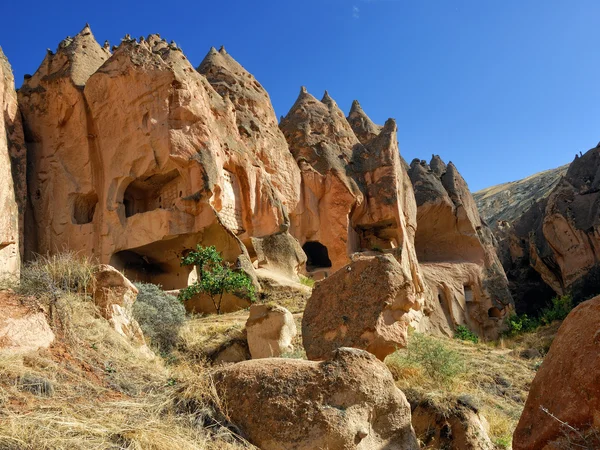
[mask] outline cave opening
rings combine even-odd
[[[144,178],[134,179],[127,187],[123,196],[123,202],[126,217],[130,217],[134,215],[158,209],[168,209],[172,208],[177,197],[178,188],[179,174],[177,170],[173,170],[165,174],[159,174]]]
[[[72,223],[81,225],[91,223],[93,219],[98,200],[97,194],[93,193],[87,194],[76,194],[72,200]]]
[[[326,246],[317,241],[307,241],[302,247],[307,257],[306,268],[308,273],[314,270],[324,268],[328,268],[332,267],[332,264],[328,254],[328,250]]]

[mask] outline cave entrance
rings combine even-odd
[[[178,197],[179,174],[177,170],[173,170],[165,174],[161,174],[153,175],[149,177],[136,179],[129,184],[124,192],[123,201],[126,217],[130,217],[136,214],[142,213],[158,209],[169,209],[173,207],[174,203]]]
[[[225,169],[223,176],[224,181],[223,185],[222,202],[222,208],[219,213],[224,225],[236,234],[239,234],[244,231],[242,215],[242,208],[240,184],[236,176],[232,173],[226,170]]]
[[[72,223],[81,225],[91,223],[93,219],[96,207],[98,203],[98,196],[94,193],[87,194],[75,194],[71,200],[72,212]]]
[[[328,254],[328,250],[326,246],[317,241],[308,241],[301,247],[307,256],[306,268],[307,272],[311,272],[317,269],[333,267]]]

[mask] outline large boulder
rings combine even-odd
[[[274,357],[278,357],[285,353],[293,350],[292,341],[297,333],[296,326],[293,315],[285,307],[259,304],[255,304],[250,307],[250,313],[245,326],[246,328],[248,346],[253,359]]]
[[[513,437],[513,446],[514,450],[574,448],[585,443],[585,448],[598,448],[600,442],[597,435],[588,432],[600,429],[600,297],[596,297],[577,306],[563,322],[546,356],[533,381],[525,407]],[[578,445],[573,447],[560,446],[570,440]],[[586,436],[590,438],[588,442],[581,438]]]
[[[360,350],[343,348],[333,353],[327,361],[320,362],[286,359],[268,359],[238,363],[219,370],[214,375],[214,381],[220,400],[231,421],[240,428],[241,434],[253,444],[264,450],[360,449],[365,450],[391,449],[414,450],[419,448],[410,421],[410,407],[404,395],[395,385],[392,377],[386,366],[368,353]]]
[[[18,106],[14,80],[10,64],[0,48],[0,181],[0,234],[0,278],[18,278],[21,260],[21,247],[23,243],[23,214],[25,207],[26,194],[25,171],[25,150],[21,116]]]
[[[411,280],[393,256],[384,254],[369,256],[357,254],[353,258],[353,262],[317,284],[307,303],[302,322],[302,337],[305,350],[309,359],[326,359],[336,349],[342,347],[353,347],[367,350],[382,360],[389,354],[406,345],[407,324],[403,317],[412,308],[418,307],[418,303],[412,291]]]

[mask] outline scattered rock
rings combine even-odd
[[[585,437],[591,426],[597,430],[600,426],[599,418],[600,404],[600,297],[596,297],[577,306],[563,322],[532,383],[523,413],[513,436],[513,449],[520,450],[566,448],[558,444],[569,437],[573,443],[586,444],[585,448],[598,448],[599,441],[593,445],[584,441],[580,442],[577,433],[572,433],[573,429]],[[571,428],[561,425],[561,422],[567,423]]]
[[[218,394],[230,419],[250,442],[264,450],[289,449],[362,449],[366,450],[391,449],[415,450],[419,448],[410,421],[410,407],[404,395],[395,385],[392,377],[386,366],[368,353],[360,350],[343,348],[331,353],[331,359],[321,362],[274,358],[243,362],[217,370],[213,377]]]
[[[402,269],[401,265],[390,255],[363,256],[356,253],[352,263],[317,284],[307,303],[302,322],[302,339],[308,358],[313,360],[327,359],[333,350],[342,347],[352,347],[364,349],[374,354],[381,360],[395,351],[397,347],[405,347],[407,327],[404,316],[411,308],[419,307],[411,289],[411,278]]]
[[[297,333],[295,321],[293,315],[285,307],[256,304],[250,307],[250,314],[246,324],[246,330],[249,349],[253,359],[274,357],[278,357],[287,352],[293,351],[292,341]]]

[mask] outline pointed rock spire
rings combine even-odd
[[[447,168],[446,164],[444,162],[439,155],[432,155],[432,158],[430,162],[430,166],[432,171],[439,177],[440,177],[446,172]]]
[[[379,134],[382,129],[382,127],[375,124],[373,122],[364,111],[358,101],[354,99],[347,120],[360,142],[364,145]]]

